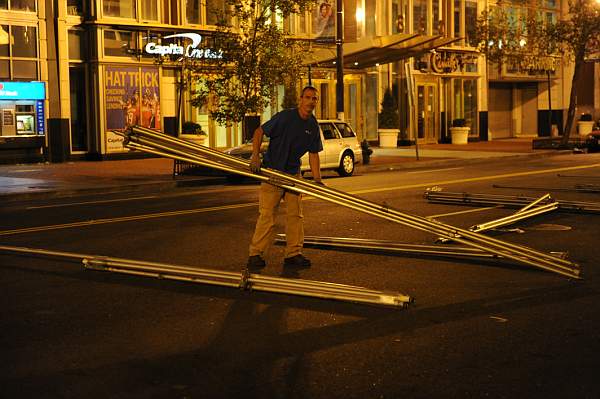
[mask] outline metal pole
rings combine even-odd
[[[443,224],[437,221],[402,213],[393,209],[370,202],[338,190],[323,186],[276,171],[264,168],[261,174],[269,176],[269,182],[295,192],[306,194],[388,220],[431,233],[454,239],[458,242],[525,264],[551,271],[578,279],[579,271],[577,265],[536,250],[518,245],[505,242]],[[247,161],[227,155],[215,150],[161,134],[146,128],[135,127],[129,132],[120,133],[128,137],[127,143],[131,140],[138,140],[140,134],[161,139],[165,142],[174,144],[184,148],[190,148],[206,156],[213,155],[217,159],[239,166],[247,173],[249,166]],[[162,146],[167,152],[158,153],[152,152],[158,155],[173,157],[169,152],[169,147]],[[195,163],[211,166],[206,164],[206,158],[199,156]],[[236,167],[231,167],[233,173],[236,173]],[[194,158],[194,154],[188,154],[189,158]]]
[[[259,274],[251,274],[246,271],[239,273],[161,263],[91,255],[31,248],[6,246],[0,246],[0,251],[15,253],[21,255],[49,256],[80,261],[86,270],[105,271],[131,275],[213,285],[257,291],[280,293],[377,305],[401,307],[414,301],[411,297],[399,293],[378,291],[355,286],[316,281],[264,276]]]
[[[343,0],[337,0],[336,5],[336,48],[337,52],[336,59],[336,68],[337,72],[336,81],[336,105],[337,119],[344,120],[344,77],[343,54],[343,35],[344,31],[343,10]]]

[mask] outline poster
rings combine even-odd
[[[158,67],[105,66],[105,96],[106,122],[106,148],[107,152],[120,152],[127,151],[123,146],[123,138],[111,130],[124,130],[131,126],[137,125],[160,130],[160,98],[159,71]]]
[[[331,43],[335,42],[336,28],[336,14],[334,5],[332,3],[333,0],[322,0],[317,3],[317,5],[313,11],[313,32],[315,36],[315,42]]]

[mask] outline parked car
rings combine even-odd
[[[600,152],[600,130],[594,130],[586,136],[586,142],[585,144],[588,152]]]
[[[338,120],[318,120],[323,148],[323,150],[319,153],[321,170],[335,170],[341,176],[350,176],[354,173],[355,165],[362,162],[362,150],[361,145],[355,133],[348,123]],[[247,159],[251,158],[252,150],[252,142],[250,141],[245,144],[226,150],[225,153]],[[310,167],[307,153],[301,159],[302,164],[301,167],[301,172],[309,171]],[[268,146],[268,137],[265,135],[261,149],[261,154],[265,152]]]

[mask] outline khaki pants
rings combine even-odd
[[[259,216],[256,225],[254,234],[249,249],[249,256],[257,255],[264,256],[274,241],[274,235],[275,213],[283,197],[286,204],[286,212],[287,216],[286,225],[286,238],[287,242],[285,253],[286,258],[300,254],[304,241],[303,218],[301,199],[301,195],[293,193],[276,186],[266,183],[261,183],[259,195]]]

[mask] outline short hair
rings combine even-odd
[[[305,92],[305,91],[309,90],[313,90],[318,93],[318,89],[315,87],[311,85],[308,85],[304,87],[301,92],[301,97],[304,96]]]

